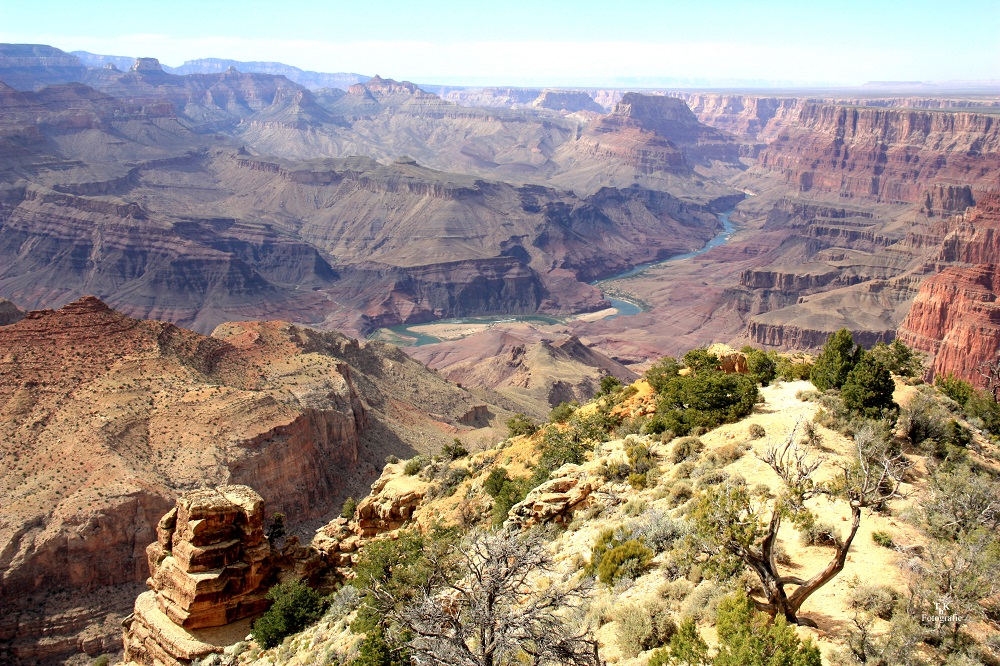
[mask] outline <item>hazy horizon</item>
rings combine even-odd
[[[210,10],[190,0],[148,6],[117,0],[102,3],[100,13],[66,0],[42,0],[6,8],[0,41],[49,44],[69,52],[79,50],[108,55],[156,57],[168,67],[203,58],[282,62],[305,70],[358,73],[446,85],[616,86],[630,80],[637,86],[775,86],[858,86],[870,81],[953,81],[1000,80],[1000,4],[977,0],[962,0],[948,4],[921,0],[905,4],[849,1],[832,10],[808,4],[775,1],[748,3],[726,0],[714,4],[635,1],[610,6],[592,1],[533,3],[521,0],[483,7],[449,1],[426,3],[382,2],[362,6],[336,1],[317,8],[298,0],[275,5],[259,1],[213,3]]]

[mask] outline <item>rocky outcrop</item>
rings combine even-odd
[[[15,323],[23,318],[25,313],[21,310],[13,303],[5,299],[0,299],[0,326],[4,326]]]
[[[583,91],[551,90],[543,90],[536,99],[532,101],[531,106],[535,108],[572,112],[587,111],[598,113],[604,113],[604,109],[587,93]]]
[[[562,524],[570,522],[575,511],[588,507],[594,487],[593,483],[578,465],[566,464],[551,473],[550,479],[529,492],[525,499],[511,508],[504,526],[524,529],[532,526],[551,523]]]
[[[404,463],[393,463],[385,466],[380,477],[372,485],[369,495],[359,502],[352,517],[336,519],[318,530],[309,547],[319,553],[331,566],[341,568],[341,573],[348,576],[354,575],[344,568],[353,564],[357,558],[357,552],[362,546],[380,535],[397,530],[410,522],[428,490],[428,484],[417,477],[406,475],[403,470]]]
[[[924,281],[905,320],[900,324],[898,335],[902,341],[929,355],[931,375],[953,375],[981,386],[984,380],[979,371],[981,364],[995,358],[1000,347],[1000,266],[996,263],[1000,254],[1000,192],[993,191],[981,196],[975,207],[943,223],[941,231],[946,235],[934,259],[943,270]]]
[[[223,626],[261,614],[268,606],[266,595],[276,573],[273,553],[263,531],[264,505],[262,498],[247,486],[223,486],[216,489],[187,492],[178,499],[175,507],[158,522],[156,541],[147,548],[150,576],[147,583],[151,589],[138,597],[133,614],[123,621],[125,660],[148,666],[183,666],[214,653],[222,653],[224,646],[207,640],[204,632],[197,634],[192,630]]]

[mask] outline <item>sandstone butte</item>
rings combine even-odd
[[[906,319],[900,325],[899,338],[907,344],[930,355],[932,375],[953,375],[981,386],[985,381],[979,370],[983,363],[996,360],[1000,349],[1000,237],[1000,191],[992,191],[980,197],[975,207],[942,223],[944,239],[934,259],[944,266],[943,270],[923,282]]]
[[[135,586],[147,577],[145,548],[154,539],[157,522],[181,492],[209,485],[253,483],[273,511],[287,514],[290,527],[333,511],[346,495],[361,496],[390,453],[405,457],[474,432],[489,419],[509,413],[481,402],[391,346],[357,341],[280,322],[227,323],[208,338],[163,322],[134,320],[89,296],[55,311],[35,311],[0,329],[0,446],[5,463],[0,473],[0,606],[0,658],[20,661],[43,660],[81,651],[95,655],[114,648],[109,631],[135,599]]]

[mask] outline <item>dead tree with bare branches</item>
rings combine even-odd
[[[526,654],[534,666],[556,664],[574,666],[601,666],[596,644],[586,627],[574,624],[573,618],[584,590],[542,578],[551,573],[551,561],[540,534],[518,535],[505,531],[473,533],[433,565],[438,573],[432,585],[418,600],[394,613],[396,623],[412,636],[407,647],[416,662],[438,666],[506,666],[520,662]]]

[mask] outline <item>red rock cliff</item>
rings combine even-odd
[[[976,207],[968,210],[965,215],[954,217],[945,224],[946,236],[937,257],[938,261],[958,264],[945,267],[940,273],[924,281],[909,313],[899,328],[898,335],[902,341],[931,355],[931,370],[934,375],[952,374],[981,386],[982,378],[977,371],[981,363],[994,357],[1000,347],[1000,192],[993,191],[981,197]]]

